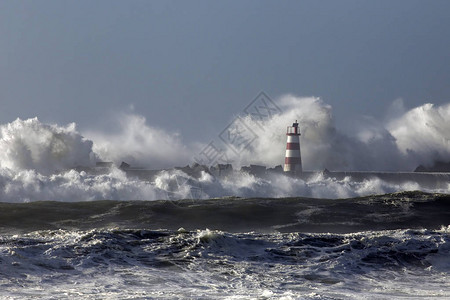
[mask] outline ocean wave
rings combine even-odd
[[[121,298],[211,297],[260,297],[264,295],[272,297],[288,296],[305,299],[322,298],[353,298],[362,295],[371,298],[432,296],[444,298],[450,296],[447,288],[449,267],[450,243],[449,227],[436,230],[411,230],[369,231],[349,234],[277,233],[232,233],[221,231],[203,230],[155,231],[139,229],[132,230],[116,229],[81,231],[39,231],[23,235],[2,236],[0,240],[0,262],[2,266],[0,273],[0,284],[3,288],[2,296],[11,296],[24,298],[41,297]],[[418,280],[424,284],[417,285]]]
[[[32,170],[14,171],[0,168],[0,202],[14,202],[19,203],[37,201],[60,201],[67,202],[105,200],[166,200],[189,199],[205,199],[230,196],[248,197],[302,197],[325,198],[347,198],[377,194],[418,190],[434,193],[450,193],[450,185],[447,177],[440,178],[438,173],[433,179],[434,185],[421,183],[400,175],[394,180],[383,180],[374,176],[368,176],[363,179],[356,179],[349,175],[339,179],[325,176],[319,173],[307,178],[297,178],[274,173],[263,178],[245,172],[235,171],[228,176],[215,177],[203,170],[198,178],[189,175],[178,169],[160,171],[155,173],[154,177],[147,180],[132,176],[117,168],[113,168],[100,173],[72,170],[50,175],[45,175]]]
[[[0,230],[5,233],[12,232],[30,232],[36,230],[46,230],[65,229],[84,230],[115,227],[164,229],[175,230],[182,227],[188,230],[206,228],[236,232],[256,230],[262,231],[297,232],[350,232],[407,228],[437,228],[443,225],[448,225],[450,220],[450,196],[445,194],[430,194],[417,191],[343,199],[287,198],[238,198],[232,197],[196,200],[192,199],[183,200],[131,201],[53,202],[49,201],[26,203],[0,203]]]
[[[391,180],[371,176],[357,181],[354,176],[335,178],[318,173],[308,178],[297,178],[276,174],[261,178],[245,172],[236,171],[229,175],[218,178],[206,172],[194,177],[179,169],[163,170],[150,180],[141,180],[114,167],[108,170],[86,172],[81,170],[92,170],[98,160],[108,160],[120,164],[123,159],[133,164],[163,168],[189,163],[201,150],[204,145],[195,141],[193,145],[183,145],[180,135],[149,126],[143,116],[133,115],[123,115],[114,122],[117,126],[108,134],[92,130],[87,131],[89,139],[77,130],[74,123],[65,126],[41,123],[37,118],[24,120],[18,119],[10,123],[0,125],[0,202],[26,202],[43,200],[56,201],[126,200],[205,199],[228,196],[253,197],[290,197],[345,198],[404,191],[419,190],[427,192],[450,193],[449,178],[440,178],[438,184],[430,186],[422,182],[393,175]],[[237,156],[227,152],[236,169],[245,164],[261,164],[273,166],[283,161],[285,142],[284,130],[287,120],[299,119],[302,127],[302,155],[305,169],[360,170],[412,170],[420,164],[429,165],[439,160],[444,162],[449,160],[446,116],[450,110],[450,105],[436,106],[426,104],[406,112],[385,124],[368,120],[355,127],[356,133],[352,135],[343,134],[334,127],[331,107],[318,98],[303,98],[287,95],[276,100],[283,112],[265,120],[263,124],[249,116],[242,119],[249,126],[255,129],[256,140]]]

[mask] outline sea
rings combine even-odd
[[[128,133],[120,137],[114,147],[104,148],[80,135],[73,124],[65,127],[44,124],[36,118],[0,125],[0,299],[423,299],[450,299],[450,174],[428,174],[426,184],[413,179],[418,176],[363,176],[346,173],[337,177],[320,171],[305,178],[273,173],[261,176],[237,170],[220,176],[201,170],[194,175],[179,168],[150,172],[140,170],[128,171],[112,166],[96,168],[94,163],[113,150],[149,158],[156,163],[160,159],[172,159],[173,137],[169,138],[171,147],[164,147],[159,142],[137,149],[132,148],[152,138],[160,131],[146,127],[141,117],[131,123],[133,129],[144,128],[139,134]],[[390,149],[384,146],[373,148],[378,156],[387,153],[376,149]],[[398,160],[388,152],[387,162]],[[312,130],[302,136],[314,138]],[[446,143],[447,139],[438,136],[437,140]],[[130,142],[129,136],[137,138]]]
[[[0,299],[359,299],[450,299],[450,194],[415,191],[401,191],[391,193],[343,198],[284,197],[243,197],[229,196],[199,199],[106,200],[72,199],[68,201],[28,201],[0,203]]]

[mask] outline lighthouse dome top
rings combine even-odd
[[[286,135],[300,135],[300,132],[298,126],[299,125],[297,121],[297,119],[293,124],[292,126],[288,126],[287,129]]]

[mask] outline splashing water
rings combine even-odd
[[[111,160],[118,164],[123,160],[149,166],[172,167],[176,164],[188,164],[191,157],[195,156],[199,144],[183,145],[179,136],[148,125],[144,117],[133,114],[119,117],[117,132],[107,134],[92,130],[87,133],[91,139],[87,139],[78,131],[73,123],[66,126],[44,124],[36,118],[25,120],[18,119],[8,124],[0,125],[0,201],[21,202],[41,200],[75,201],[108,199],[121,200],[137,199],[142,200],[221,197],[228,196],[255,197],[278,197],[297,196],[342,198],[407,190],[418,190],[447,193],[450,185],[444,183],[436,189],[431,189],[414,182],[392,183],[373,178],[355,182],[350,176],[339,180],[318,175],[305,179],[298,179],[275,174],[261,178],[245,173],[235,172],[229,176],[216,178],[205,172],[197,179],[178,170],[161,171],[149,182],[136,179],[115,168],[100,174],[81,171],[75,167],[93,167],[98,160]],[[402,113],[400,109],[384,125],[369,118],[351,135],[342,133],[334,127],[331,107],[318,98],[301,98],[287,94],[276,101],[282,112],[261,125],[249,117],[244,118],[246,123],[254,128],[259,137],[235,160],[235,169],[250,163],[274,166],[283,161],[285,144],[284,130],[287,120],[299,120],[302,132],[301,141],[304,169],[367,170],[411,170],[420,164],[429,164],[437,160],[449,161],[450,105],[436,106],[427,104]]]

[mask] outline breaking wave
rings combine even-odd
[[[304,299],[369,298],[373,299],[427,297],[448,298],[449,250],[449,174],[428,174],[432,185],[397,176],[392,181],[370,176],[360,181],[356,175],[328,176],[325,171],[302,178],[292,177],[274,172],[260,176],[238,171],[216,177],[200,167],[194,174],[183,168],[156,171],[95,167],[97,161],[112,160],[118,165],[123,160],[139,165],[169,167],[193,157],[197,150],[197,146],[183,145],[180,138],[148,125],[143,117],[131,115],[121,120],[119,132],[107,134],[93,131],[86,134],[79,133],[73,123],[66,126],[44,124],[37,119],[18,120],[0,126],[0,282],[3,298],[44,299],[189,298],[269,298]],[[448,135],[446,114],[450,107],[426,105],[398,115],[384,126],[370,119],[360,127],[356,135],[345,135],[334,128],[330,107],[318,99],[287,96],[277,102],[284,112],[268,121],[253,144],[235,160],[235,169],[244,164],[256,163],[274,166],[283,160],[285,119],[299,119],[302,124],[302,150],[306,169],[369,170],[409,169],[438,160],[449,161]],[[173,145],[185,151],[173,161]],[[415,136],[404,130],[404,124],[408,123]],[[244,121],[251,125],[255,121],[247,117]]]
[[[291,95],[286,95],[277,99],[277,104],[283,112],[273,116],[261,125],[260,120],[248,116],[244,119],[259,137],[249,146],[250,150],[241,154],[236,160],[243,164],[253,163],[272,166],[280,164],[284,158],[284,154],[281,150],[286,142],[283,134],[290,120],[298,120],[300,125],[302,161],[305,169],[310,170],[320,170],[324,169],[346,171],[352,170],[365,171],[412,171],[419,165],[431,166],[436,161],[450,162],[450,104],[438,106],[428,103],[408,111],[404,109],[402,100],[396,100],[389,109],[385,120],[378,120],[369,116],[363,116],[354,119],[354,127],[352,132],[343,132],[335,126],[332,107],[319,98],[314,97],[304,98]],[[232,157],[231,149],[228,154]]]
[[[275,174],[262,178],[243,172],[235,172],[230,176],[217,178],[203,171],[200,178],[193,177],[179,170],[161,171],[150,181],[128,176],[123,170],[113,169],[104,174],[90,174],[84,171],[71,170],[66,172],[46,176],[33,170],[27,170],[16,172],[3,169],[0,173],[0,198],[2,202],[24,202],[50,200],[71,202],[78,201],[109,200],[165,200],[188,199],[205,199],[230,196],[249,197],[294,197],[298,196],[320,198],[344,198],[404,191],[421,190],[427,192],[450,193],[450,184],[446,181],[441,183],[439,187],[425,188],[418,183],[408,181],[397,183],[387,182],[377,178],[368,178],[362,181],[355,181],[349,176],[342,179],[329,178],[321,174],[317,174],[308,179],[293,178],[280,174]]]
[[[18,119],[8,124],[0,125],[0,202],[24,202],[40,200],[71,201],[102,200],[145,200],[222,197],[227,196],[254,197],[286,197],[299,196],[321,198],[343,198],[412,190],[445,193],[450,192],[448,180],[433,189],[413,181],[389,182],[373,177],[359,182],[350,176],[340,179],[329,178],[320,174],[302,179],[275,174],[262,178],[243,172],[235,172],[230,176],[216,178],[205,172],[194,178],[180,170],[162,170],[150,180],[144,180],[131,176],[116,168],[95,172],[86,171],[88,167],[93,168],[98,161],[112,161],[118,166],[123,160],[136,165],[164,168],[188,164],[203,145],[197,141],[185,146],[178,133],[170,134],[161,129],[150,126],[143,116],[130,114],[119,117],[116,131],[108,133],[91,130],[85,134],[80,133],[73,123],[66,126],[42,123],[36,118],[25,120]],[[335,128],[331,107],[318,98],[303,98],[287,95],[275,100],[282,112],[262,123],[248,116],[242,119],[258,134],[256,140],[234,160],[234,168],[253,163],[274,166],[280,164],[284,157],[286,120],[299,120],[302,132],[301,143],[304,169],[359,170],[412,170],[419,164],[429,165],[437,160],[450,161],[449,133],[450,105],[435,106],[428,104],[407,111],[403,109],[401,101],[395,103],[397,113],[392,115],[383,123],[367,117],[356,129],[354,133],[345,134]]]
[[[438,228],[449,225],[450,215],[450,196],[443,194],[429,194],[416,191],[342,199],[292,198],[240,198],[232,197],[203,200],[196,199],[169,201],[99,201],[87,202],[83,201],[75,203],[43,201],[28,203],[0,203],[0,231],[8,233],[15,232],[26,233],[31,231],[64,229],[69,230],[86,230],[115,227],[128,228],[151,228],[176,230],[181,227],[190,230],[206,228],[236,232],[248,231],[311,232],[356,232],[368,230],[381,230],[423,228]]]
[[[54,125],[49,125],[41,122],[36,118],[25,120],[18,119],[11,123],[0,126],[0,166],[1,170],[9,169],[12,172],[18,172],[26,170],[34,170],[41,174],[51,174],[60,171],[66,170],[80,165],[93,166],[95,163],[96,156],[92,150],[93,142],[84,138],[76,131],[76,127],[74,123],[70,124],[65,127]]]
[[[398,230],[347,234],[255,233],[230,233],[206,230],[184,231],[121,230],[63,231],[42,231],[21,236],[7,236],[0,239],[2,269],[0,273],[0,285],[3,289],[2,296],[14,298],[82,298],[86,299],[143,298],[161,299],[174,298],[217,298],[232,297],[247,298],[326,299],[344,298],[348,299],[369,298],[373,299],[430,297],[443,299],[450,296],[448,288],[448,261],[450,237],[448,227],[437,230]]]

